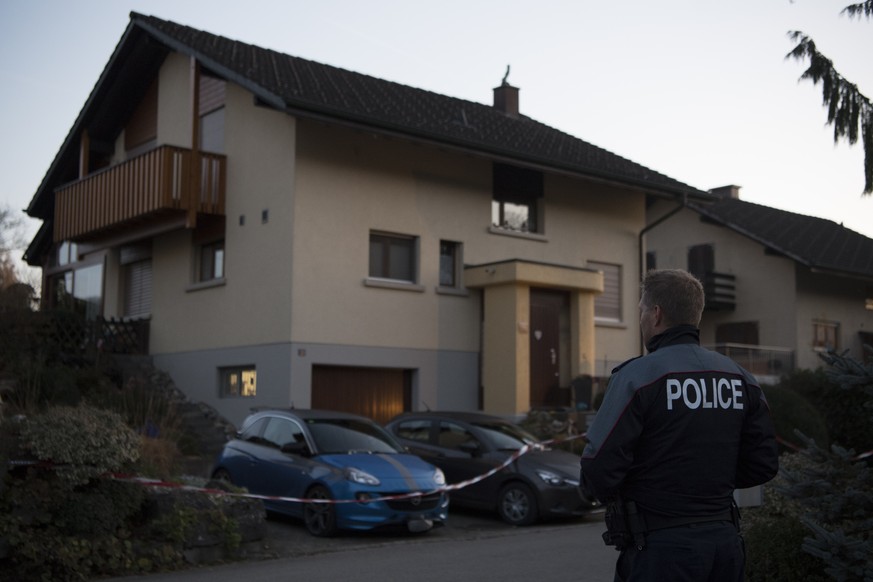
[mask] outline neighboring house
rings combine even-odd
[[[210,403],[229,419],[239,422],[252,406],[323,407],[361,412],[381,421],[400,411],[427,408],[473,410],[516,416],[536,406],[571,404],[573,379],[606,376],[614,365],[639,353],[637,310],[642,231],[646,226],[646,204],[658,200],[711,200],[712,196],[526,117],[519,112],[519,90],[505,82],[494,90],[494,106],[461,100],[277,53],[134,12],[128,27],[33,198],[27,212],[44,223],[25,254],[29,264],[43,267],[45,307],[73,306],[89,317],[148,321],[150,355],[191,399]]]
[[[873,344],[873,240],[829,220],[801,215],[740,200],[736,185],[712,190],[721,199],[715,203],[655,204],[650,210],[650,221],[663,220],[647,232],[647,268],[687,268],[704,282],[708,298],[701,327],[701,342],[718,348],[760,376],[776,376],[795,368],[816,369],[824,364],[818,354],[830,348],[863,360],[862,344]]]

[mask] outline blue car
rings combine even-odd
[[[385,526],[402,526],[413,532],[423,532],[446,522],[448,510],[448,497],[444,490],[445,478],[441,470],[406,451],[394,437],[370,419],[352,414],[317,410],[271,409],[257,411],[246,418],[237,437],[227,443],[218,457],[212,472],[212,478],[225,480],[254,494],[287,499],[264,499],[267,510],[302,519],[311,535],[325,537],[335,535],[340,529],[367,530]]]

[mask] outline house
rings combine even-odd
[[[648,268],[687,268],[704,282],[708,300],[701,325],[701,342],[729,354],[756,375],[776,377],[795,368],[814,369],[824,365],[818,354],[829,349],[848,353],[862,362],[864,344],[873,345],[873,240],[829,220],[784,211],[741,200],[738,186],[728,186],[711,190],[719,199],[712,203],[691,202],[686,205],[657,203],[650,208],[650,223],[660,222],[646,233]]]
[[[282,54],[136,12],[26,210],[44,223],[25,254],[29,264],[43,267],[45,307],[75,308],[89,318],[147,323],[149,355],[192,400],[208,402],[229,419],[238,423],[252,406],[321,407],[355,411],[383,421],[399,411],[425,408],[477,410],[516,416],[538,406],[576,404],[570,385],[578,379],[585,399],[586,380],[607,375],[615,364],[639,353],[637,319],[638,283],[647,203],[711,200],[713,196],[522,115],[518,89],[505,81],[496,88],[491,106],[458,99]]]

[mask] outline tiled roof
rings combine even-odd
[[[810,268],[832,271],[850,275],[873,278],[873,240],[863,235],[830,220],[798,214],[736,199],[725,199],[709,205],[692,203],[691,207],[709,220],[727,227],[756,241],[773,251],[783,254]]]
[[[491,106],[451,97],[280,53],[153,17],[131,12],[132,23],[178,52],[195,56],[202,64],[216,73],[240,84],[274,107],[296,114],[307,114],[339,120],[422,139],[430,140],[525,162],[637,186],[653,191],[707,198],[706,193],[527,117],[511,117]]]

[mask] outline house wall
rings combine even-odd
[[[646,251],[656,251],[657,268],[688,268],[688,252],[691,247],[700,244],[714,244],[715,271],[736,276],[736,308],[732,311],[704,311],[701,323],[701,344],[715,345],[717,325],[732,322],[758,321],[759,327],[759,345],[794,349],[796,330],[795,314],[797,307],[793,263],[790,259],[766,254],[760,245],[724,227],[701,222],[699,214],[691,210],[684,210],[651,230],[646,236]],[[661,205],[661,211],[669,205]]]
[[[623,264],[624,315],[636,318],[637,237],[644,215],[643,194],[552,175],[545,176],[545,232],[543,237],[508,236],[491,232],[491,161],[293,117],[254,105],[251,94],[228,82],[226,120],[227,216],[224,284],[203,287],[192,284],[194,257],[190,230],[178,231],[156,237],[153,250],[154,290],[151,349],[155,359],[193,399],[208,401],[232,421],[241,421],[250,406],[281,405],[310,406],[312,365],[372,366],[413,370],[413,407],[478,409],[481,329],[481,291],[463,289],[458,293],[437,292],[440,239],[463,242],[463,262],[469,266],[511,258],[584,268],[590,259]],[[370,230],[419,236],[419,286],[413,291],[367,286]],[[245,399],[217,399],[217,367],[254,364],[258,371],[258,396]],[[597,351],[619,362],[638,353],[637,331],[622,324],[596,329]],[[169,59],[161,79],[173,79],[179,95],[187,96],[186,62]],[[182,136],[165,128],[163,113],[159,108],[159,142],[168,143],[163,135]],[[182,113],[170,107],[174,129]],[[160,103],[168,89],[161,86]]]
[[[813,320],[819,320],[839,323],[838,353],[849,349],[849,355],[862,362],[864,353],[858,332],[873,332],[873,311],[865,309],[865,299],[869,297],[869,284],[861,281],[829,274],[815,273],[805,267],[798,265],[796,269],[798,285],[797,338],[797,361],[799,367],[814,369],[825,365],[813,347]]]
[[[658,268],[687,268],[687,254],[690,247],[697,244],[712,243],[715,248],[715,271],[736,275],[736,310],[721,312],[704,312],[701,328],[701,343],[714,345],[716,327],[721,323],[759,321],[759,342],[761,346],[794,350],[796,368],[813,368],[821,367],[822,362],[813,348],[813,319],[840,322],[840,346],[858,357],[862,354],[858,331],[873,331],[873,312],[864,309],[867,286],[861,280],[813,273],[790,258],[766,253],[762,245],[727,228],[702,222],[695,211],[684,210],[649,232],[646,238],[647,250],[656,252]],[[652,209],[650,222],[670,209],[670,205],[662,204]]]
[[[194,282],[195,251],[190,230],[179,230],[157,237],[153,247],[153,268],[154,276],[151,350],[154,354],[290,342],[290,281],[292,205],[294,177],[295,123],[293,118],[266,108],[254,106],[251,95],[231,83],[227,90],[225,148],[228,161],[227,176],[225,251],[225,283],[217,285],[199,285]],[[261,221],[264,210],[268,213],[266,222]]]

